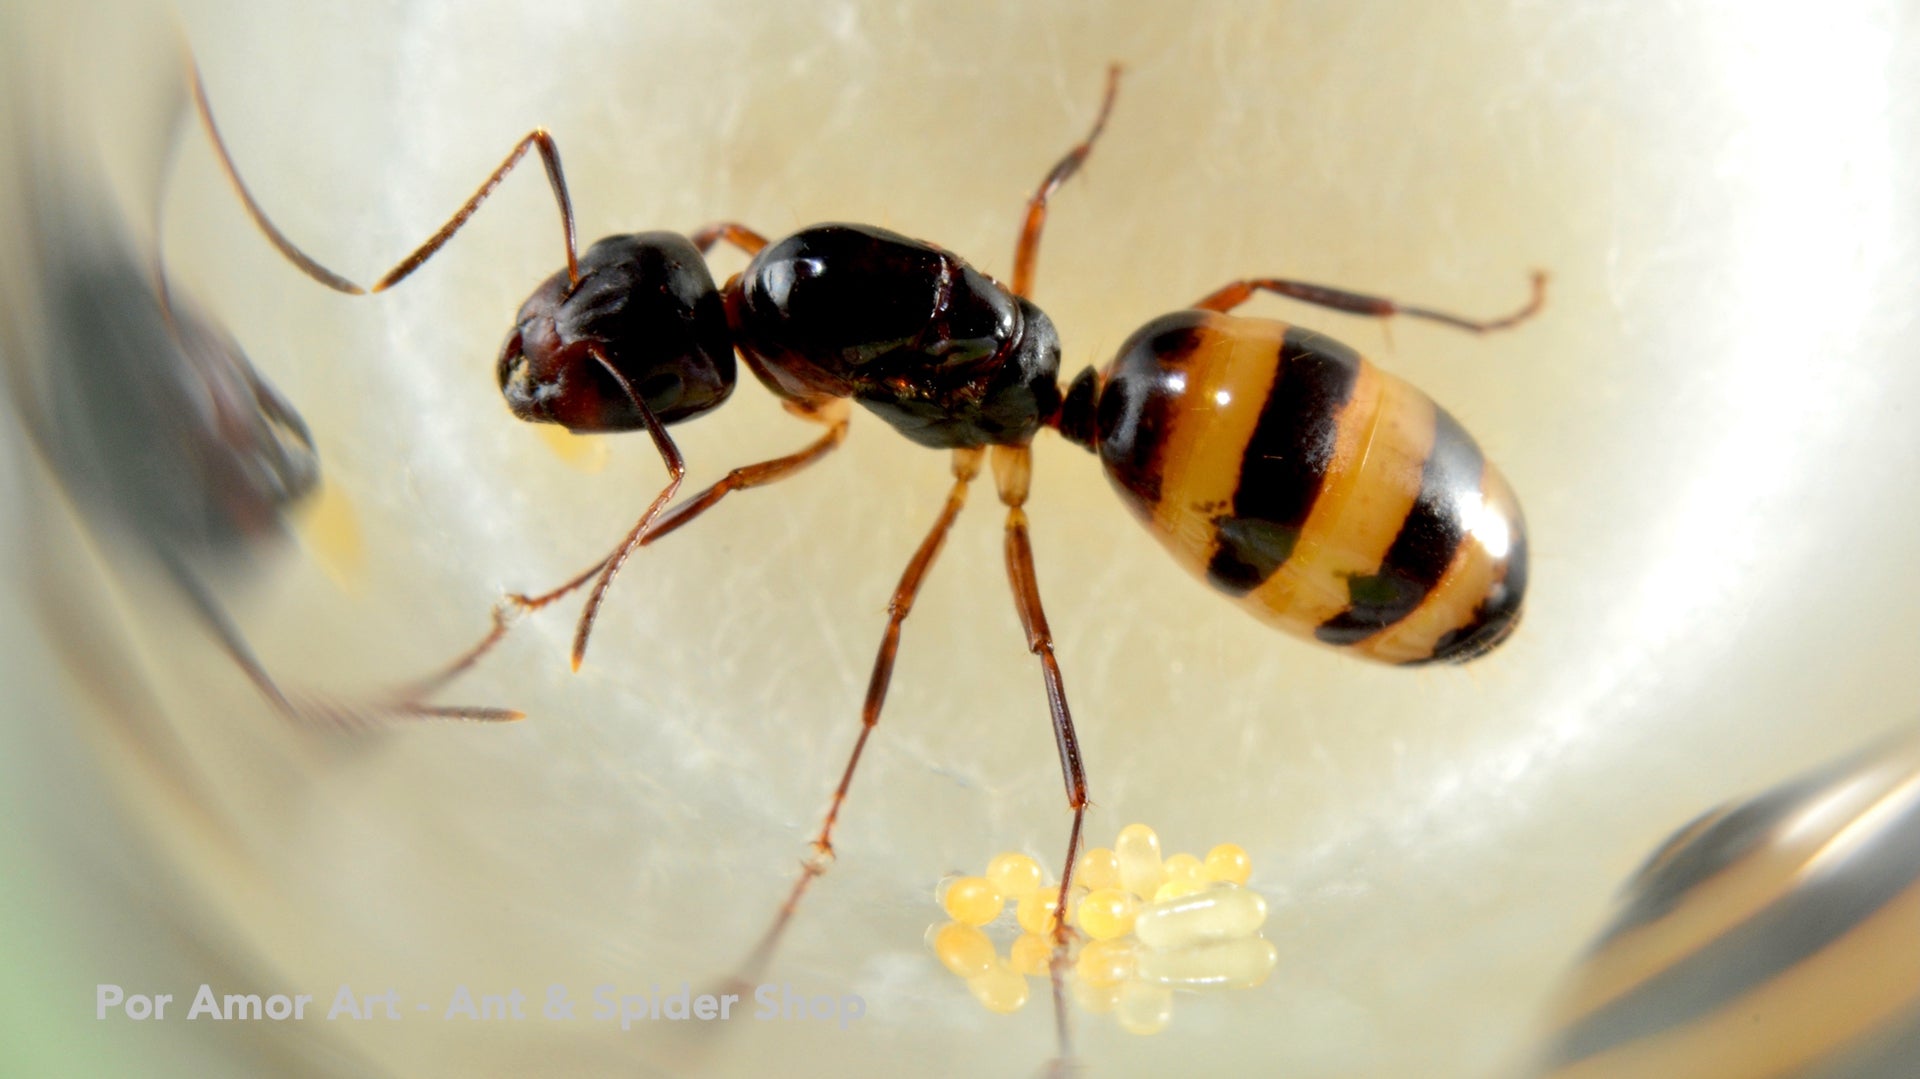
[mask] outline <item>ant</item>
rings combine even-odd
[[[861,713],[861,727],[798,880],[743,970],[756,973],[770,957],[808,887],[832,862],[832,832],[886,698],[904,622],[986,459],[1006,517],[1005,566],[1029,650],[1039,662],[1072,818],[1060,892],[1066,895],[1079,851],[1088,787],[1059,662],[1037,584],[1026,513],[1032,440],[1046,427],[1097,453],[1121,497],[1177,558],[1272,624],[1385,663],[1462,662],[1495,647],[1516,626],[1526,580],[1525,532],[1515,496],[1462,427],[1420,391],[1313,330],[1228,314],[1261,291],[1353,314],[1418,318],[1480,334],[1529,319],[1544,303],[1545,274],[1534,273],[1530,301],[1507,317],[1481,320],[1277,277],[1238,280],[1136,331],[1104,371],[1085,370],[1063,391],[1058,379],[1061,346],[1053,323],[1030,299],[1049,198],[1080,169],[1108,123],[1122,72],[1113,66],[1091,131],[1054,164],[1028,202],[1007,287],[946,250],[872,225],[816,224],[777,241],[730,221],[684,236],[661,231],[609,236],[578,255],[572,209],[555,141],[544,128],[530,131],[437,233],[366,289],[319,265],[278,232],[239,177],[195,73],[195,100],[225,172],[258,227],[287,258],[320,283],[350,294],[382,292],[403,280],[449,241],[529,150],[538,152],[559,207],[567,261],[525,301],[495,365],[498,384],[515,416],[583,432],[646,430],[671,478],[608,556],[548,593],[512,596],[494,611],[494,629],[442,677],[466,669],[505,634],[510,613],[536,610],[591,583],[570,652],[577,670],[606,591],[632,553],[694,521],[732,492],[776,483],[822,459],[845,441],[854,400],[919,445],[952,452],[952,482],[943,506],[895,587]],[[791,414],[826,430],[798,452],[743,467],[674,505],[686,469],[667,427],[718,407],[734,389],[736,354]],[[747,267],[716,288],[704,257],[723,241],[749,256]],[[1069,938],[1063,907],[1054,915],[1056,1012],[1065,1049],[1058,969]]]
[[[202,306],[170,285],[157,234],[143,237],[101,178],[102,165],[82,155],[23,157],[10,172],[29,208],[21,236],[39,280],[38,318],[8,319],[0,336],[17,363],[6,373],[19,420],[90,527],[116,546],[114,563],[142,563],[170,587],[276,714],[310,726],[343,728],[394,717],[508,721],[522,716],[507,709],[430,705],[408,690],[359,700],[297,689],[278,681],[252,647],[220,597],[221,586],[242,582],[287,534],[291,513],[320,489],[321,462],[309,429],[297,408],[257,371],[227,329]],[[154,182],[156,209],[166,185]],[[39,131],[41,144],[59,141]]]

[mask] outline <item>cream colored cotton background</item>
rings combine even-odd
[[[1523,498],[1535,558],[1525,626],[1500,652],[1465,669],[1385,671],[1271,632],[1185,576],[1123,510],[1090,457],[1048,433],[1037,446],[1033,542],[1093,788],[1092,838],[1146,820],[1177,850],[1234,840],[1252,852],[1281,966],[1262,989],[1179,1001],[1171,1031],[1146,1040],[1076,1017],[1094,1075],[1178,1074],[1204,1047],[1222,1074],[1483,1076],[1518,1059],[1537,1011],[1637,859],[1683,820],[1913,718],[1920,303],[1920,34],[1910,5],[1538,3],[471,3],[182,4],[181,18],[236,156],[279,224],[329,266],[365,281],[430,232],[529,127],[547,125],[561,145],[583,236],[735,219],[775,236],[821,220],[864,220],[938,242],[1004,278],[1025,196],[1090,121],[1108,62],[1128,65],[1117,112],[1087,170],[1056,197],[1035,293],[1063,334],[1066,374],[1104,361],[1135,326],[1240,275],[1289,275],[1478,315],[1515,307],[1535,266],[1554,274],[1541,318],[1489,339],[1258,300],[1249,310],[1328,329],[1424,387],[1472,429]],[[13,797],[10,935],[36,931],[10,975],[18,1037],[84,1072],[452,1075],[1029,1073],[1052,1051],[1045,996],[1011,1019],[985,1014],[921,945],[938,879],[1016,847],[1057,862],[1068,824],[1042,693],[1003,582],[999,506],[980,484],[907,626],[891,700],[846,810],[838,866],[815,887],[771,979],[867,1000],[858,1027],[740,1022],[712,1038],[599,1024],[93,1024],[95,981],[190,994],[198,981],[327,994],[342,981],[439,1002],[450,990],[702,984],[732,967],[784,894],[850,743],[888,593],[943,497],[947,464],[860,413],[845,451],[779,488],[743,495],[632,563],[613,591],[581,674],[566,671],[573,604],[537,617],[448,698],[525,708],[517,727],[421,726],[342,743],[285,732],[162,593],[100,580],[20,438],[4,439],[0,491],[31,510],[0,527],[7,701],[0,770]],[[548,587],[593,560],[627,528],[663,480],[644,437],[620,437],[597,475],[570,468],[500,405],[491,366],[519,300],[560,262],[552,201],[536,168],[512,177],[463,234],[411,281],[374,300],[337,297],[295,273],[253,231],[194,132],[182,149],[165,218],[172,273],[226,322],[313,426],[330,476],[360,512],[368,559],[351,592],[295,556],[234,599],[258,650],[287,681],[346,692],[405,679],[465,644],[503,590]],[[697,484],[810,439],[749,377],[725,409],[675,430]],[[69,14],[17,4],[8,17],[50,70],[81,75],[104,129],[152,83],[121,91]],[[130,708],[178,752],[132,749],[110,714]]]

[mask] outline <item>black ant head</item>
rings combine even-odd
[[[71,226],[38,237],[47,295],[44,356],[29,400],[29,432],[42,437],[62,480],[84,505],[167,557],[245,557],[257,543],[280,534],[289,508],[316,489],[321,469],[310,432],[299,414],[255,371],[237,342],[213,317],[179,293],[163,294],[142,254],[121,245],[106,203],[54,203],[48,216]]]
[[[527,421],[556,423],[576,432],[631,431],[646,426],[633,397],[637,394],[660,421],[670,423],[714,408],[728,397],[736,380],[733,346],[722,302],[700,252],[685,238],[666,231],[605,237],[580,258],[580,279],[573,283],[565,269],[545,281],[523,305],[498,362],[498,382],[514,415]]]

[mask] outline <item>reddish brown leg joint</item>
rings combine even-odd
[[[790,405],[788,410],[812,422],[827,424],[830,430],[799,453],[735,469],[717,483],[666,511],[655,512],[661,497],[636,526],[639,546],[646,546],[694,520],[733,491],[768,484],[787,477],[826,455],[844,441],[848,425],[846,401],[828,401],[805,405]],[[492,611],[493,626],[482,639],[436,675],[417,684],[411,692],[422,697],[472,667],[505,637],[517,615],[534,612],[602,577],[610,586],[614,560],[630,555],[635,533],[631,531],[613,551],[559,587],[539,595],[511,594]],[[583,613],[582,624],[576,627],[576,670],[597,611],[597,603],[594,609]],[[671,474],[679,456],[676,448],[670,458],[663,454]],[[678,485],[675,479],[665,493],[669,498]],[[596,590],[604,596],[605,585]]]
[[[812,846],[815,853],[802,863],[801,873],[780,911],[735,978],[737,984],[753,984],[771,957],[812,881],[824,873],[833,859],[831,834],[848,794],[863,751],[883,709],[893,671],[902,626],[911,611],[919,589],[940,552],[951,527],[964,506],[969,485],[979,472],[980,449],[955,449],[953,463],[954,481],[939,516],[904,570],[888,606],[888,622],[877,653],[861,715],[861,728]]]
[[[1021,298],[1030,296],[1039,246],[1050,196],[1080,169],[1105,127],[1116,99],[1122,68],[1115,63],[1109,67],[1105,93],[1093,126],[1086,137],[1055,164],[1030,200],[1016,249],[1012,282],[1012,292]]]
[[[1064,975],[1071,932],[1066,924],[1073,872],[1078,857],[1088,797],[1086,777],[1054,645],[1038,589],[1024,506],[1029,492],[1031,472],[1030,446],[997,446],[993,448],[993,466],[1000,499],[1008,508],[1005,549],[1008,577],[1030,650],[1040,661],[1072,821],[1053,923],[1054,949],[1050,972],[1055,1005],[1056,1030],[1062,1060],[1072,1057],[1070,1021],[1065,1002]]]
[[[1547,273],[1535,270],[1531,276],[1531,296],[1521,308],[1507,315],[1493,319],[1477,320],[1433,309],[1399,304],[1389,299],[1304,282],[1273,278],[1242,279],[1224,286],[1193,304],[1198,309],[1228,312],[1248,301],[1256,292],[1264,291],[1306,303],[1339,311],[1381,318],[1402,316],[1430,321],[1478,334],[1510,328],[1534,316],[1544,304]]]
[[[731,222],[722,222],[705,227],[692,234],[691,241],[703,255],[709,253],[716,244],[723,240],[740,249],[749,256],[756,254],[767,245],[768,241],[758,233],[739,224]]]

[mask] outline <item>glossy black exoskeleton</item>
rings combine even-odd
[[[663,425],[690,418],[722,404],[733,389],[735,347],[761,382],[782,399],[806,405],[837,398],[857,400],[915,442],[935,449],[1026,444],[1059,407],[1059,340],[1048,316],[951,252],[877,227],[824,223],[757,250],[745,270],[717,289],[694,242],[671,232],[651,232],[602,238],[579,261],[579,280],[560,270],[540,286],[524,305],[498,362],[497,377],[510,408],[520,418],[592,433],[646,428],[630,388]]]
[[[672,423],[716,407],[731,394],[737,374],[725,309],[701,254],[686,238],[668,231],[609,236],[595,243],[580,261],[577,283],[565,269],[547,279],[524,304],[497,364],[498,383],[515,415],[527,421],[555,423],[581,433],[644,429],[646,425],[626,387],[632,387],[661,423]]]
[[[813,226],[760,250],[725,290],[727,317],[745,361],[773,392],[789,399],[853,398],[921,446],[940,448],[1026,444],[1059,406],[1059,341],[1051,321],[1031,301],[1017,297],[949,251],[879,228],[852,223]]]

